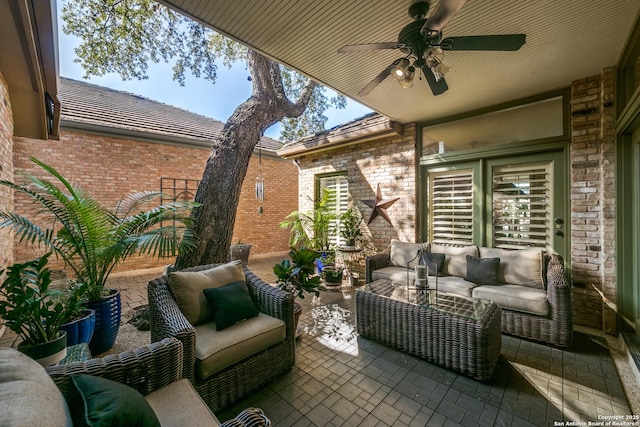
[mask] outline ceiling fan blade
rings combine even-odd
[[[448,86],[443,76],[438,82],[436,80],[434,75],[430,68],[425,65],[421,67],[424,75],[431,89],[434,96],[440,95],[448,90]]]
[[[494,35],[472,36],[450,37],[443,39],[440,43],[440,47],[444,50],[470,51],[474,50],[491,51],[515,51],[520,49],[526,42],[526,34],[509,34],[507,35]]]
[[[359,96],[365,96],[368,94],[383,81],[388,77],[393,69],[397,64],[399,60],[393,62],[386,68],[358,93]]]
[[[447,24],[465,4],[467,0],[441,0],[438,4],[435,9],[427,19],[421,30],[421,34],[428,36],[432,36],[440,33]]]
[[[375,43],[365,44],[347,45],[342,47],[337,50],[337,53],[344,53],[351,52],[364,51],[384,49],[393,49],[403,46],[396,42],[388,42],[384,43]]]

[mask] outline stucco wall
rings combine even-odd
[[[57,168],[69,180],[100,200],[106,207],[113,207],[121,197],[135,191],[160,190],[160,178],[165,177],[200,180],[209,151],[205,149],[187,148],[179,146],[129,140],[85,133],[74,132],[62,129],[60,141],[49,141],[15,138],[14,161],[16,170],[37,171],[35,165],[28,160],[31,155]],[[296,208],[297,198],[297,168],[289,161],[262,156],[262,173],[265,177],[265,201],[262,215],[258,214],[259,201],[255,199],[255,178],[258,172],[258,159],[255,155],[251,161],[242,192],[234,233],[234,241],[240,240],[252,244],[251,256],[288,250],[288,233],[278,227],[278,223],[290,212]],[[132,258],[117,270],[146,268],[170,264],[174,259]],[[15,260],[28,259],[42,252],[21,244],[15,246]],[[27,212],[29,205],[26,200],[16,197],[16,212]]]
[[[13,134],[14,130],[12,110],[7,83],[0,71],[0,179],[13,180]],[[0,248],[2,248],[0,254],[0,269],[4,269],[9,265],[13,263],[13,238],[11,234],[8,230],[0,230]],[[9,189],[5,187],[0,186],[0,209],[9,211],[13,210],[13,198]]]

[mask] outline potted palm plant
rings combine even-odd
[[[336,215],[330,206],[335,206],[335,192],[324,187],[321,197],[315,202],[313,211],[309,212],[304,212],[297,210],[290,213],[280,224],[281,228],[290,230],[290,239],[289,243],[291,247],[304,247],[316,251],[316,256],[315,263],[317,267],[317,273],[321,274],[324,263],[323,258],[332,252],[330,248],[329,239],[329,232],[331,224],[336,221]]]
[[[26,354],[45,366],[54,364],[65,358],[67,345],[66,332],[61,330],[61,325],[72,315],[77,306],[74,301],[67,303],[67,297],[77,298],[76,294],[70,294],[50,287],[51,282],[50,271],[46,266],[50,252],[41,257],[24,263],[18,263],[8,268],[4,281],[0,287],[0,315],[4,320],[8,328],[17,334],[22,340],[18,345],[18,350]],[[6,273],[2,269],[0,277]]]
[[[85,285],[82,297],[88,300],[87,307],[96,311],[95,331],[90,343],[91,353],[100,354],[113,346],[119,326],[121,306],[119,290],[107,289],[106,282],[111,272],[117,264],[137,253],[161,257],[173,256],[194,246],[194,239],[190,232],[190,209],[197,204],[193,202],[181,201],[148,207],[163,195],[158,192],[138,192],[124,197],[113,210],[107,209],[80,188],[73,185],[52,167],[36,159],[30,159],[47,174],[49,179],[23,173],[27,183],[23,185],[0,179],[0,185],[8,187],[30,199],[37,212],[35,217],[54,225],[50,228],[43,228],[29,217],[8,211],[0,211],[0,227],[13,230],[20,242],[37,242],[49,249],[71,269],[77,281]]]
[[[315,260],[318,253],[305,247],[298,248],[292,247],[289,253],[289,259],[284,259],[278,264],[274,265],[273,270],[276,277],[277,288],[293,293],[295,297],[304,299],[304,293],[312,293],[319,297],[320,291],[324,290],[320,276],[315,275]],[[298,321],[303,307],[298,302],[294,302],[295,310],[296,337],[300,335],[301,329],[298,325]]]

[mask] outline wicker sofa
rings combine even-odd
[[[270,426],[271,422],[260,409],[250,408],[241,412],[236,418],[221,424],[195,391],[190,382],[182,377],[182,344],[173,337],[162,341],[111,356],[44,368],[32,359],[10,348],[0,348],[0,425],[23,426],[71,426],[73,421],[85,425],[80,419],[87,417],[92,423],[99,420],[102,424],[121,425],[145,419],[145,425],[152,425],[147,410],[152,412],[162,426],[182,426],[187,425],[210,426]],[[84,389],[79,379],[83,377],[92,385]],[[104,380],[112,380],[115,384]]]
[[[211,341],[216,339],[210,335],[215,333],[207,322],[195,326],[185,317],[172,292],[169,276],[182,273],[205,272],[217,267],[223,267],[229,264],[211,264],[185,269],[159,278],[149,282],[148,293],[151,336],[152,342],[173,336],[182,342],[184,349],[184,377],[189,379],[212,411],[216,412],[229,406],[264,386],[280,375],[291,369],[295,362],[295,351],[293,295],[271,286],[252,273],[246,266],[242,267],[250,295],[259,310],[259,317],[242,322],[231,327],[226,339],[228,348],[217,349],[222,356],[206,354],[209,350],[202,348],[203,337]],[[265,344],[247,344],[251,338],[246,340],[241,336],[251,328],[261,328],[264,323],[275,321],[283,323],[281,335],[274,344],[273,338]],[[224,365],[210,366],[207,373],[203,374],[205,362],[213,360],[214,365],[221,359],[228,359]],[[210,347],[221,347],[213,341]]]
[[[420,247],[429,253],[445,253],[445,258],[438,279],[438,291],[492,300],[498,304],[502,310],[502,331],[505,333],[547,343],[559,347],[571,346],[573,326],[572,317],[571,290],[567,280],[562,257],[534,249],[527,249],[518,251],[483,247],[408,243],[392,239],[391,245],[382,252],[365,258],[366,283],[379,279],[390,279],[396,282],[413,282],[417,251]],[[477,259],[500,258],[497,284],[480,286],[466,279],[467,274],[467,255]],[[430,288],[435,285],[435,277],[429,277]]]

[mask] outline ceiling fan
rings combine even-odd
[[[443,75],[450,69],[443,63],[444,51],[516,51],[525,43],[526,34],[489,35],[449,37],[443,38],[442,31],[446,25],[464,5],[467,0],[441,0],[427,19],[426,15],[429,9],[429,3],[425,1],[419,1],[412,4],[407,11],[414,21],[403,28],[400,32],[397,42],[393,42],[347,45],[339,49],[337,53],[343,53],[384,49],[398,49],[405,55],[394,61],[357,94],[361,96],[367,95],[386,78],[390,75],[394,77],[402,87],[407,88],[412,87],[416,70],[421,70],[425,77],[434,95],[439,95],[449,89]]]

